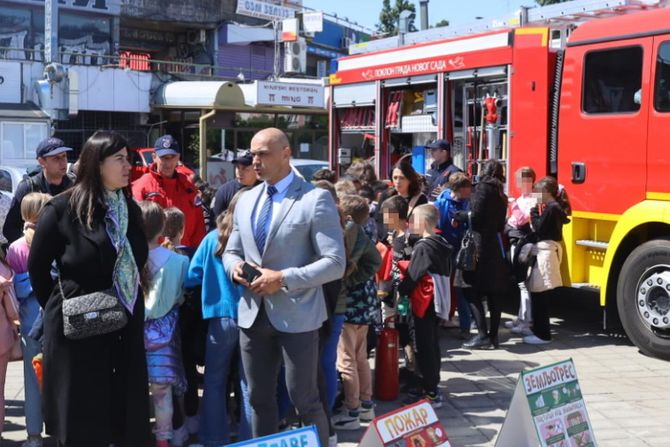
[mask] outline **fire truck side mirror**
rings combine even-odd
[[[586,174],[586,168],[585,163],[581,162],[572,162],[572,183],[580,184],[585,182]]]

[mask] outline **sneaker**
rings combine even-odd
[[[361,406],[359,414],[359,418],[361,422],[370,422],[375,419],[375,411],[374,409],[375,405],[373,401],[362,401]]]
[[[361,427],[360,423],[359,410],[355,410],[353,411],[349,410],[336,415],[331,418],[331,422],[333,426],[336,430],[359,430]]]
[[[527,344],[536,345],[545,345],[550,343],[552,341],[548,340],[544,340],[540,338],[535,335],[530,335],[523,337],[523,342]]]
[[[337,434],[335,434],[331,436],[330,435],[328,443],[328,447],[337,447],[338,443],[338,439]]]
[[[189,439],[189,434],[185,424],[179,428],[173,431],[173,438],[171,441],[171,447],[183,447]]]
[[[32,435],[28,437],[28,438],[22,445],[22,447],[42,447],[43,445],[43,440],[41,436],[41,435],[32,436]]]
[[[504,323],[504,327],[508,329],[511,329],[519,324],[519,320],[517,319],[513,320],[507,321]]]
[[[186,420],[185,425],[187,429],[189,434],[194,435],[198,433],[199,431],[199,416],[195,415],[197,416],[191,416],[186,418]]]
[[[458,322],[451,320],[443,320],[440,322],[440,326],[447,329],[454,328],[459,328],[460,326]]]
[[[526,336],[534,335],[529,327],[529,326],[524,323],[519,323],[519,324],[511,328],[510,331],[515,334]]]
[[[438,392],[437,393],[433,392],[430,392],[425,395],[425,399],[429,402],[434,409],[437,409],[442,407],[444,403],[444,398],[442,394]]]

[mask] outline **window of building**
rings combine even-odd
[[[0,145],[3,149],[2,152],[2,163],[9,159],[35,159],[35,150],[40,141],[46,138],[47,134],[47,125],[43,123],[2,122],[0,125]]]
[[[630,47],[590,52],[585,56],[584,82],[582,100],[583,112],[597,114],[635,112],[640,109],[640,100],[642,76],[643,52],[642,47]]]
[[[659,47],[657,56],[654,93],[654,106],[657,111],[662,112],[670,112],[670,42],[664,42]]]

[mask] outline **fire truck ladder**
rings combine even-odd
[[[670,0],[575,0],[562,3],[535,8],[524,7],[515,13],[500,19],[479,20],[465,25],[436,28],[409,33],[404,36],[404,45],[410,45],[497,30],[528,26],[541,26],[554,25],[559,28],[574,27],[585,21],[637,12],[642,10],[665,7],[670,4]],[[388,49],[398,48],[399,38],[395,36],[349,46],[349,54],[359,54]]]

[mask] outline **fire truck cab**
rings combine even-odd
[[[563,228],[572,285],[599,289],[602,310],[618,317],[631,340],[645,353],[670,360],[670,180],[667,176],[670,166],[670,29],[670,9],[657,8],[644,12],[652,2],[621,1],[621,8],[610,11],[609,18],[590,19],[576,27],[562,24],[508,26],[480,33],[437,39],[430,38],[432,30],[398,48],[384,48],[384,43],[369,43],[373,50],[359,49],[358,53],[338,60],[338,70],[330,79],[330,128],[331,165],[341,173],[357,158],[372,161],[380,177],[387,177],[394,160],[406,153],[421,154],[428,141],[444,137],[452,143],[452,157],[458,166],[474,176],[483,160],[494,158],[504,161],[509,180],[520,166],[532,166],[539,176],[555,175],[568,193],[572,207],[572,223]],[[415,165],[420,172],[430,163],[424,154]],[[518,195],[513,181],[507,183],[510,196]]]

